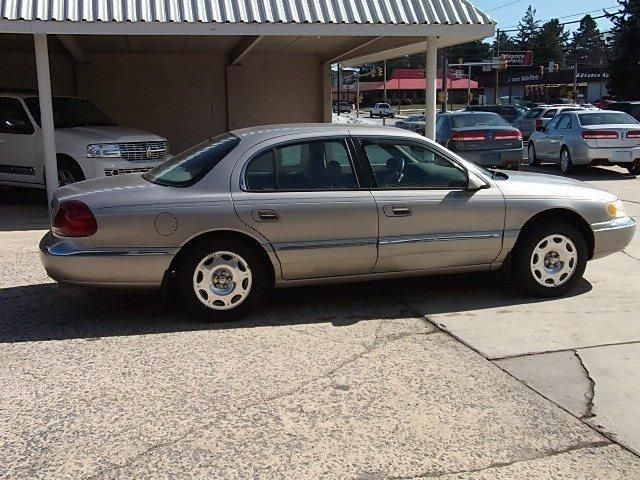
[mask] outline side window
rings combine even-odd
[[[565,129],[569,128],[570,123],[571,119],[570,115],[566,114],[565,114],[561,116],[560,115],[556,129]]]
[[[440,131],[444,131],[445,119],[443,116],[439,116],[436,123],[436,130],[442,132]]]
[[[552,118],[556,115],[557,111],[557,109],[549,109],[544,113],[543,118]]]
[[[284,145],[262,153],[252,159],[247,166],[245,172],[245,184],[247,189],[253,191],[321,190],[338,189],[357,189],[358,185],[346,144],[343,140],[332,139],[324,141],[316,141]]]
[[[438,189],[465,188],[467,184],[467,174],[452,162],[427,148],[416,144],[392,141],[364,140],[363,143],[365,155],[371,166],[379,188],[386,189],[408,189],[431,188]]]
[[[11,134],[34,134],[34,128],[19,100],[14,98],[0,98],[0,133]]]
[[[559,121],[562,117],[556,117],[554,118],[548,122],[547,127],[546,125],[547,130],[551,130],[556,129]]]

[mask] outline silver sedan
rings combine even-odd
[[[530,164],[536,165],[542,162],[558,163],[563,173],[570,174],[575,166],[598,165],[617,165],[626,168],[631,173],[640,175],[640,122],[624,112],[593,110],[581,110],[562,113],[551,120],[548,124],[532,134],[528,144],[528,159]]]
[[[40,242],[41,259],[49,275],[60,283],[108,287],[159,287],[175,290],[188,309],[214,321],[235,319],[253,309],[268,288],[510,268],[514,279],[525,291],[538,296],[557,296],[566,293],[581,279],[587,261],[624,249],[634,234],[635,224],[614,195],[570,179],[520,172],[487,171],[415,133],[389,127],[310,124],[254,127],[221,135],[181,153],[144,175],[132,174],[77,183],[57,190],[53,204],[52,229]]]

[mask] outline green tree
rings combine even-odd
[[[609,57],[609,73],[608,90],[618,98],[627,99],[638,99],[640,95],[640,0],[618,0],[620,11],[609,16],[609,20],[613,23],[611,49]]]
[[[513,51],[518,49],[516,41],[505,32],[503,31],[498,31],[494,40],[492,47],[494,51]]]
[[[545,63],[552,61],[564,66],[565,52],[570,33],[564,30],[564,26],[560,24],[559,19],[553,19],[543,24],[536,33],[533,39],[534,60]]]
[[[518,24],[515,40],[516,47],[520,50],[535,50],[536,37],[538,37],[538,33],[540,21],[535,19],[536,11],[531,5],[529,5],[525,14]]]
[[[573,37],[569,45],[567,59],[569,64],[590,65],[596,64],[603,65],[607,57],[607,46],[602,34],[599,30],[595,21],[591,16],[587,14],[580,21],[579,28],[573,33]]]
[[[449,58],[451,62],[457,63],[459,59],[463,59],[465,62],[480,61],[484,60],[490,57],[490,45],[480,40],[469,42],[462,44],[453,46],[449,48]]]

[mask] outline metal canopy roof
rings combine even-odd
[[[94,22],[224,23],[263,24],[276,23],[297,24],[416,25],[485,25],[493,23],[492,19],[465,0],[0,0],[0,18],[4,20]]]

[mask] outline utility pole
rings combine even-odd
[[[468,68],[468,79],[467,98],[467,106],[469,106],[471,102],[471,65],[469,65]]]
[[[448,53],[446,49],[443,49],[442,54],[443,55],[442,60],[442,81],[443,99],[441,105],[441,112],[447,112],[448,94],[448,71],[449,67],[448,60]]]
[[[340,116],[340,111],[341,91],[341,77],[342,73],[341,69],[341,65],[342,64],[338,63],[337,82],[337,115]]]
[[[495,87],[494,104],[498,105],[499,101],[499,68],[494,65],[495,73]],[[499,57],[499,36],[500,30],[496,28],[496,40],[495,45],[494,58]]]
[[[383,102],[387,102],[387,86],[386,88],[387,71],[386,60],[384,60],[383,65],[383,98]]]
[[[578,95],[578,66],[577,62],[574,66],[574,95],[575,103],[578,103],[579,98]]]
[[[360,68],[358,68],[357,79],[357,88],[355,100],[356,112],[356,118],[359,118],[359,102],[360,82]]]

